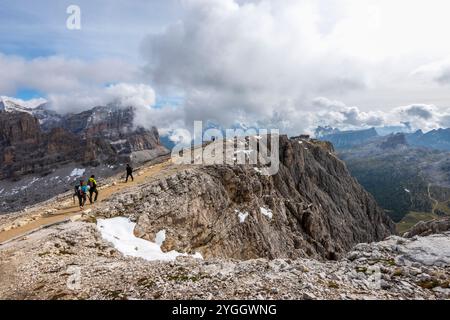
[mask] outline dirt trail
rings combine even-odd
[[[432,198],[430,190],[431,184],[430,182],[428,185],[428,190],[427,188],[428,194],[428,196],[430,200],[435,204],[433,205],[432,203],[432,214],[434,214],[437,206],[439,205],[439,201],[433,198]]]
[[[42,214],[36,219],[24,225],[5,231],[0,232],[0,244],[12,239],[16,238],[45,226],[61,222],[71,217],[78,215],[82,213],[78,205],[78,199],[76,199],[75,203],[71,203],[71,205],[61,208],[51,215],[47,216]],[[148,167],[144,167],[134,172],[134,181],[129,181],[125,183],[121,176],[117,176],[115,180],[118,181],[116,185],[111,185],[102,189],[100,184],[98,201],[94,205],[90,205],[88,200],[84,210],[87,210],[92,207],[100,205],[103,201],[108,199],[112,195],[117,193],[124,189],[147,182],[154,176],[165,169],[172,163],[170,160]],[[53,209],[50,205],[42,208],[42,211]],[[61,200],[65,201],[71,197],[69,197]],[[22,217],[17,220],[21,220],[24,218]]]

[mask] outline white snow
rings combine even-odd
[[[166,238],[166,230],[162,230],[158,232],[155,237],[155,242],[158,246],[162,246],[162,245],[164,242]]]
[[[159,231],[156,235],[155,243],[142,239],[138,238],[134,236],[134,229],[136,224],[132,222],[127,218],[123,217],[115,217],[117,218],[105,219],[97,219],[97,227],[104,239],[112,243],[114,247],[124,255],[126,256],[139,257],[149,261],[159,260],[166,261],[173,261],[179,256],[188,256],[188,254],[178,253],[180,252],[172,251],[166,253],[161,250],[161,246],[165,239],[165,230]],[[196,253],[191,257],[202,259],[201,253]]]
[[[125,139],[121,139],[123,140],[119,140],[111,142],[110,144],[114,145],[119,144],[123,144],[127,142],[127,140]]]
[[[0,106],[6,111],[16,111],[30,113],[34,109],[47,102],[46,100],[42,98],[27,100],[27,101],[15,98],[13,98],[5,96],[0,96],[0,102],[1,102]]]
[[[33,181],[29,181],[31,182],[27,185],[30,186],[36,182],[40,180],[40,178],[35,177],[31,180]]]
[[[405,188],[404,191],[408,193],[412,193],[411,192],[410,190]]]
[[[272,219],[273,215],[272,211],[269,209],[262,207],[260,207],[260,210],[262,214],[266,216],[270,219]]]
[[[249,214],[247,213],[249,212],[240,212],[239,210],[235,210],[235,211],[238,215],[238,216],[240,223],[244,223]]]
[[[70,175],[72,177],[80,177],[85,173],[85,169],[80,169],[77,168],[73,169]]]

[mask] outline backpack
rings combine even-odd
[[[83,196],[83,194],[84,194],[81,186],[78,186],[76,187],[77,193],[78,196]]]

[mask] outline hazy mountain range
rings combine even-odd
[[[337,150],[340,158],[344,160],[352,175],[375,197],[377,201],[399,225],[400,229],[404,231],[419,220],[426,220],[450,214],[450,129],[439,129],[425,133],[420,130],[413,133],[399,133],[382,136],[378,133],[378,129],[372,128],[363,130],[349,131],[340,131],[335,129],[332,133],[323,135],[321,139],[332,142]]]

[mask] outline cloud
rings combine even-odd
[[[387,126],[406,126],[411,130],[416,130],[420,129],[427,131],[443,127],[446,128],[450,126],[450,109],[442,108],[438,108],[434,105],[416,104],[406,106],[396,107],[389,111],[376,111],[366,112],[362,111],[357,107],[349,107],[340,101],[333,101],[323,97],[320,97],[313,100],[313,105],[317,106],[318,110],[310,115],[312,125],[308,131],[312,131],[316,125],[329,126],[346,130]]]
[[[110,85],[102,88],[90,89],[83,91],[74,91],[69,93],[59,94],[51,94],[48,98],[50,108],[60,113],[73,112],[79,112],[90,109],[95,106],[103,106],[111,104],[122,107],[127,107],[131,106],[137,109],[137,115],[134,120],[135,125],[148,128],[155,126],[161,129],[160,131],[164,133],[171,129],[179,127],[184,125],[180,121],[180,111],[175,107],[168,105],[159,108],[155,107],[156,99],[155,92],[152,87],[143,84],[121,83]]]
[[[384,114],[379,111],[366,112],[362,111],[357,107],[349,107],[340,101],[333,101],[323,97],[320,97],[313,99],[312,103],[317,109],[315,113],[317,113],[316,120],[321,125],[326,125],[338,127],[348,126],[349,127],[364,127],[379,126],[385,124]]]
[[[450,84],[450,57],[444,59],[438,60],[431,63],[426,64],[419,67],[412,72],[412,76],[416,76],[429,81],[433,81],[441,85],[446,85]]]
[[[29,60],[17,56],[5,55],[0,53],[0,70],[6,75],[0,79],[0,92],[6,95],[14,95],[20,88],[29,88],[50,94],[62,93],[100,86],[106,83],[125,82],[136,79],[139,75],[139,71],[136,67],[121,60],[111,59],[103,59],[92,61],[85,61],[77,59],[68,59],[61,56],[53,56],[42,58],[36,58]]]
[[[150,107],[155,104],[155,92],[150,86],[142,84],[118,83],[119,84],[110,85],[103,88],[98,88],[79,91],[73,91],[69,93],[55,94],[50,94],[48,100],[52,109],[60,113],[74,112],[73,110],[83,111],[92,107],[113,104],[126,107],[131,106],[139,108]]]
[[[429,128],[449,123],[448,112],[436,105],[448,105],[448,94],[444,85],[450,82],[450,42],[445,41],[449,22],[446,18],[448,1],[433,0],[429,3],[401,0],[368,0],[364,1],[342,0],[336,5],[327,0],[189,0],[162,2],[133,1],[126,5],[113,5],[104,0],[94,4],[85,0],[79,1],[83,14],[83,29],[78,33],[69,33],[52,12],[60,10],[64,14],[64,3],[56,5],[48,0],[39,5],[19,6],[7,0],[13,14],[0,13],[6,32],[2,36],[0,48],[17,48],[6,52],[15,52],[31,58],[0,54],[0,69],[9,76],[0,79],[0,94],[12,95],[24,88],[44,92],[54,108],[61,112],[71,112],[113,102],[125,105],[137,105],[141,113],[137,119],[141,124],[155,124],[164,132],[192,126],[194,120],[214,121],[226,127],[238,122],[257,127],[276,128],[290,134],[311,131],[317,125],[326,123],[344,128],[368,127],[410,121],[414,125]],[[176,106],[155,107],[155,92],[160,96],[183,96],[182,101]],[[142,61],[136,62],[137,42],[147,33],[141,47]],[[41,50],[50,56],[33,59]],[[17,20],[23,10],[27,14]]]
[[[265,1],[238,3],[231,0],[214,0],[210,1],[185,1],[185,13],[182,19],[168,27],[164,32],[148,36],[142,47],[143,56],[147,59],[146,71],[157,88],[177,88],[186,94],[185,123],[191,123],[195,120],[213,120],[228,126],[235,121],[270,122],[277,118],[292,120],[291,126],[302,126],[302,110],[311,97],[346,93],[366,88],[366,79],[360,67],[358,59],[341,54],[330,41],[324,40],[317,21],[317,8],[313,1]]]
[[[433,118],[434,116],[435,111],[435,107],[427,105],[412,105],[405,108],[400,108],[399,110],[409,116],[414,117],[420,118],[425,120],[429,120]]]
[[[440,86],[450,78],[450,64],[446,64],[432,74],[424,68],[419,68],[450,54],[450,44],[445,40],[445,14],[448,2],[440,0],[432,0],[431,4],[401,0],[358,1],[342,0],[339,6],[331,5],[329,1],[291,0],[276,1],[186,0],[182,17],[162,32],[149,35],[143,42],[142,54],[146,62],[145,72],[156,88],[174,88],[184,93],[186,100],[184,107],[184,121],[187,125],[195,120],[213,120],[227,126],[234,122],[261,123],[275,126],[293,133],[308,129],[316,119],[309,113],[319,107],[310,100],[322,96],[360,106],[334,110],[331,115],[341,123],[350,126],[364,125],[377,126],[387,121],[384,117],[390,113],[389,107],[397,105],[409,105],[415,101],[423,101],[426,105],[448,101],[448,96]]]

